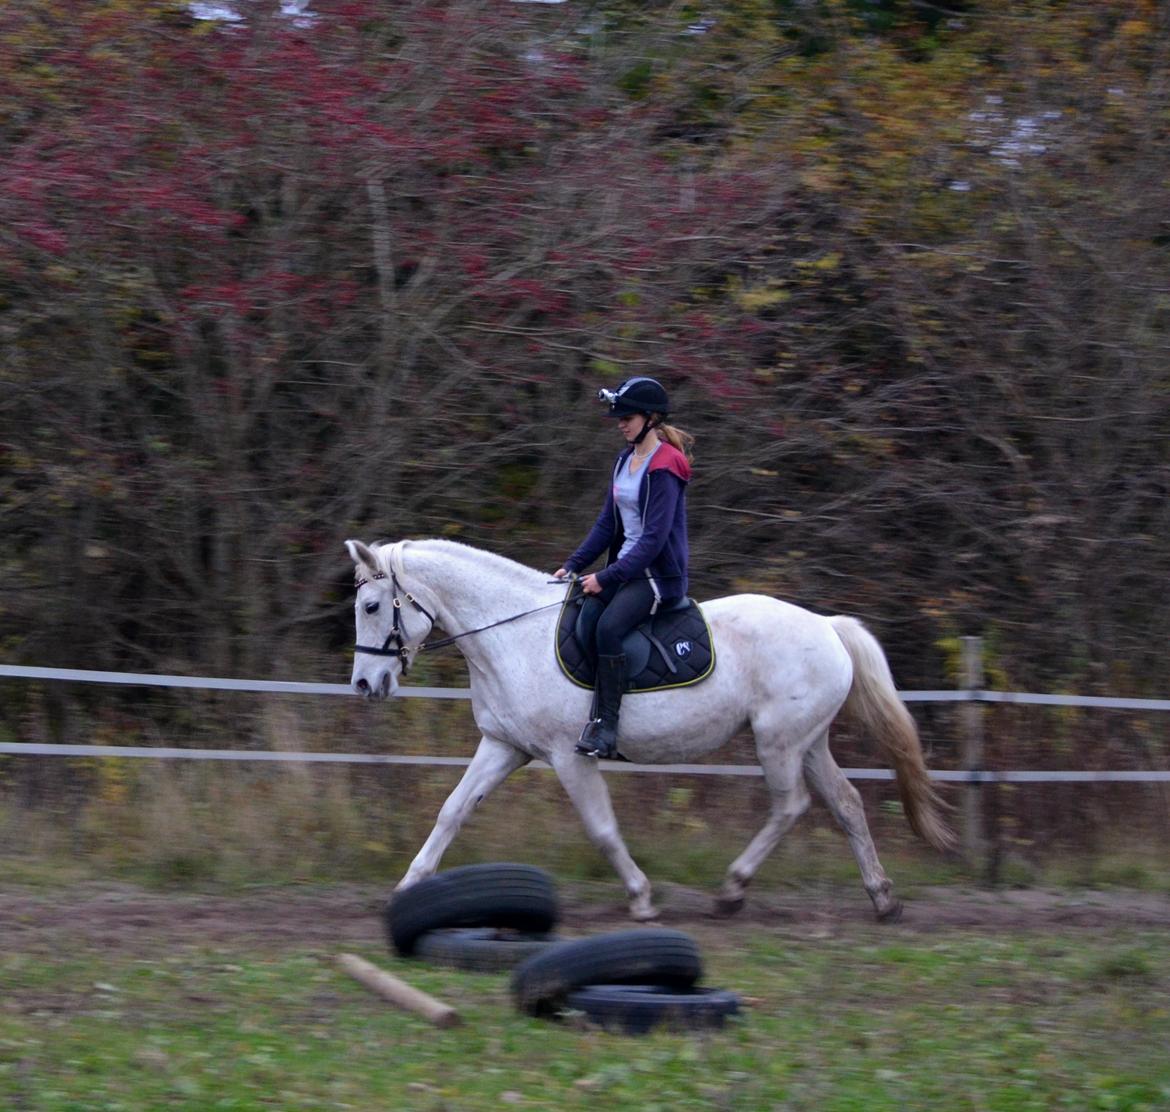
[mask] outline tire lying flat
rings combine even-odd
[[[567,1008],[583,1013],[592,1022],[608,1029],[627,1034],[643,1034],[659,1027],[687,1031],[719,1029],[723,1027],[727,1016],[737,1014],[740,1006],[739,996],[728,990],[698,987],[683,989],[652,985],[607,985],[587,985],[568,993],[565,1002]]]
[[[547,873],[533,866],[509,863],[493,863],[454,868],[425,879],[394,895],[385,908],[385,922],[389,943],[403,957],[412,954],[419,939],[429,932],[447,928],[505,928],[536,935],[545,934],[554,927],[560,915],[554,883]]]
[[[430,931],[420,936],[414,943],[413,956],[431,963],[469,971],[496,972],[510,969],[535,954],[540,952],[559,941],[551,935],[528,933],[489,927],[485,928],[449,928]]]
[[[533,1015],[548,1014],[562,1008],[570,991],[587,985],[636,984],[688,989],[701,977],[702,965],[697,944],[687,935],[679,931],[656,929],[635,929],[558,943],[527,959],[514,969],[511,986],[514,1000],[520,1011]]]

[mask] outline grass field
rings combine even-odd
[[[521,1017],[511,1006],[505,975],[457,973],[392,958],[381,943],[377,890],[359,887],[270,890],[250,895],[164,894],[122,885],[0,886],[0,1107],[13,1110],[276,1109],[498,1109],[502,1107],[642,1109],[1170,1109],[1170,932],[1159,918],[1168,903],[1160,895],[1123,910],[1124,894],[1017,901],[1018,913],[974,926],[996,897],[927,889],[910,902],[906,924],[892,928],[873,925],[855,888],[791,892],[742,921],[723,924],[700,915],[686,893],[666,896],[665,924],[692,932],[704,951],[707,984],[735,989],[745,999],[744,1015],[721,1033],[627,1037],[586,1028],[573,1019],[558,1023]],[[356,952],[461,1009],[464,1026],[441,1031],[391,1008],[336,971],[332,958],[341,950]],[[596,933],[623,925],[609,885],[600,891],[573,890],[567,903],[566,934]]]

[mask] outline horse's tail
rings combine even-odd
[[[883,754],[893,767],[904,811],[913,831],[938,850],[947,850],[955,844],[955,836],[941,814],[948,806],[934,788],[927,771],[915,722],[898,696],[886,657],[877,639],[855,618],[837,615],[829,620],[853,662],[854,677],[843,710],[876,736]]]

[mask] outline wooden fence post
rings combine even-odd
[[[964,791],[962,811],[962,847],[964,857],[969,867],[977,869],[984,845],[983,806],[982,784],[969,782]],[[971,699],[962,705],[961,715],[962,737],[962,768],[967,771],[982,771],[984,760],[983,705]],[[961,686],[965,691],[981,691],[983,683],[983,650],[981,637],[967,636],[961,638]]]

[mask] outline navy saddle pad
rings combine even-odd
[[[658,612],[624,638],[623,649],[627,658],[627,692],[638,692],[686,686],[699,682],[711,674],[715,665],[714,645],[705,617],[693,599],[684,598],[659,608]],[[584,649],[579,631],[584,595],[573,591],[562,606],[557,629],[556,655],[562,671],[577,685],[593,689],[595,681],[595,648]]]

